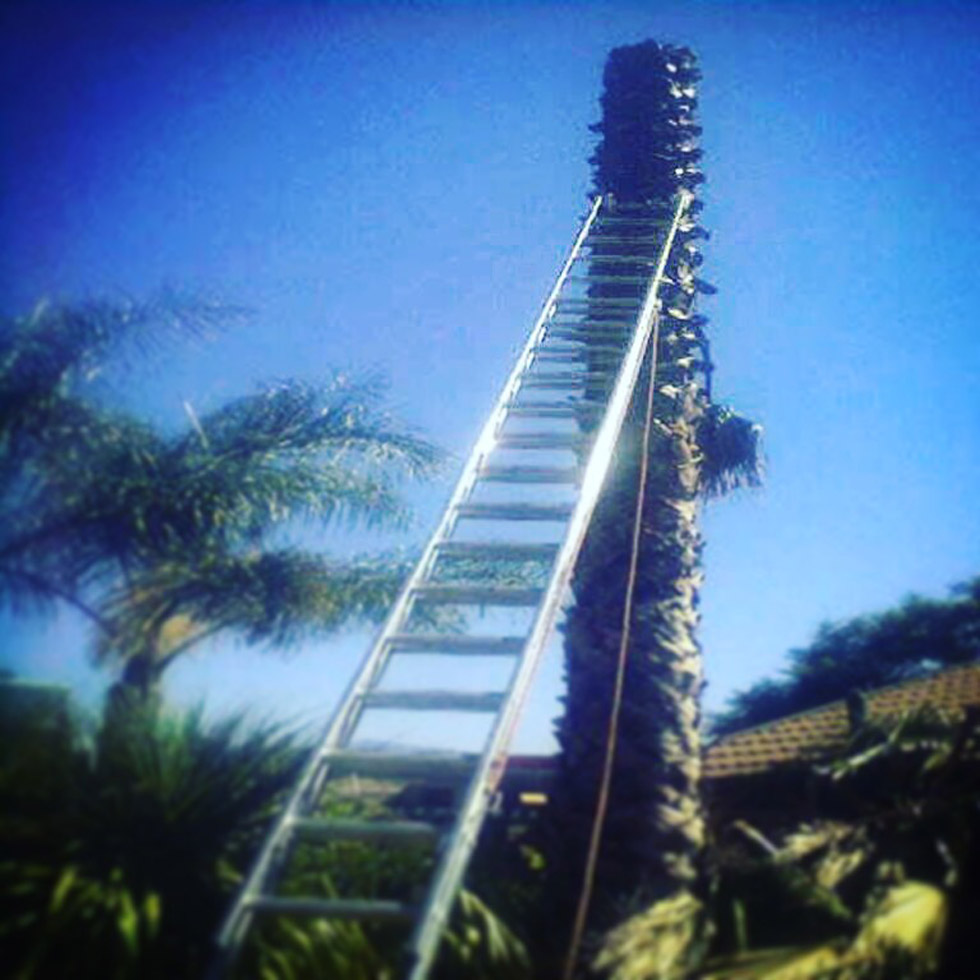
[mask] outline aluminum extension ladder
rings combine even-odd
[[[523,349],[468,460],[438,526],[262,848],[220,932],[212,978],[228,977],[255,919],[269,915],[374,921],[408,920],[414,924],[405,970],[410,980],[423,980],[429,973],[486,813],[506,767],[508,747],[536,669],[555,624],[612,456],[660,312],[659,294],[678,231],[689,226],[690,193],[682,191],[670,210],[618,205],[596,198]],[[291,853],[299,843],[353,840],[373,846],[430,843],[436,848],[432,874],[423,901],[284,896],[274,891]],[[352,776],[377,780],[405,780],[457,787],[458,792],[442,825],[414,819],[337,819],[316,814],[329,781]],[[461,753],[451,748],[401,752],[355,745],[358,726],[367,711],[486,712],[493,719],[481,752]],[[494,656],[513,660],[509,683],[501,691],[391,690],[382,677],[396,659],[424,654],[451,657]],[[418,629],[417,613],[441,606],[523,608],[531,614],[527,635],[480,635],[470,630]],[[538,563],[545,586],[446,581],[439,568],[458,559],[486,568],[496,562]],[[572,497],[559,503],[520,499],[520,488],[546,489],[560,485]],[[569,466],[501,462],[515,453],[524,460],[566,454]],[[479,501],[479,490],[489,484],[507,484],[512,499]],[[460,532],[475,525],[485,530],[475,539]]]

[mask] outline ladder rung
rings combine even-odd
[[[412,779],[424,778],[435,782],[440,781],[454,782],[468,778],[479,761],[479,756],[474,754],[449,752],[435,754],[422,752],[406,754],[349,750],[334,750],[323,760],[330,765],[331,775],[354,773],[380,777]]]
[[[490,586],[463,584],[456,585],[444,584],[433,585],[428,584],[418,586],[411,591],[416,600],[427,603],[520,606],[534,606],[538,604],[543,594],[544,589],[512,586]]]
[[[518,449],[535,450],[558,449],[578,450],[586,441],[581,434],[575,433],[528,432],[524,433],[503,434],[497,438],[497,447],[505,449]]]
[[[547,521],[566,521],[572,514],[572,505],[555,504],[551,505],[523,503],[469,503],[461,505],[457,508],[457,515],[462,518],[490,520]]]
[[[579,467],[563,467],[487,465],[481,468],[477,475],[479,479],[486,482],[514,483],[577,484],[582,473]]]
[[[624,324],[615,325],[611,324],[605,325],[597,324],[592,326],[586,325],[579,327],[568,325],[559,325],[548,330],[548,337],[556,340],[583,343],[589,346],[598,339],[608,339],[612,337],[626,337],[630,325]],[[624,353],[623,348],[618,348],[620,355]]]
[[[366,709],[395,709],[429,711],[454,711],[495,712],[500,708],[504,697],[503,692],[478,692],[435,690],[395,691],[376,690],[367,695],[364,702]]]
[[[629,254],[603,253],[601,254],[579,255],[576,261],[592,264],[603,264],[618,265],[622,264],[633,265],[646,265],[652,268],[656,267],[657,263],[656,257],[643,255]]]
[[[526,389],[546,389],[571,387],[595,383],[607,382],[611,380],[610,371],[594,371],[590,372],[582,371],[542,371],[535,374],[525,375],[521,382],[521,386]]]
[[[584,307],[586,310],[603,307],[619,311],[639,310],[641,305],[640,299],[633,297],[563,297],[555,301],[555,307],[572,306]]]
[[[522,652],[526,638],[517,636],[484,636],[429,634],[394,634],[389,637],[387,642],[392,651],[402,653],[417,652],[421,653],[430,652],[450,654],[497,655],[513,656]]]
[[[614,238],[637,244],[644,244],[650,247],[662,247],[664,235],[655,234],[662,229],[651,224],[638,221],[613,224],[609,221],[603,226],[595,227],[589,237],[589,241],[603,241]]]
[[[658,254],[662,244],[654,238],[646,237],[627,237],[619,235],[607,235],[597,232],[583,245],[593,248],[597,246],[613,245],[620,246],[637,246],[651,249]],[[656,258],[656,254],[644,256],[651,259]]]
[[[590,329],[592,328],[579,329],[567,327],[549,330],[549,339],[583,345],[587,348],[591,348],[598,341],[615,341],[628,335],[627,328],[620,328],[616,329],[608,328]],[[619,349],[620,357],[616,359],[615,367],[618,367],[624,350]],[[612,346],[607,343],[606,347]]]
[[[598,319],[595,314],[603,314],[607,317],[616,317],[622,320],[626,320],[628,326],[633,326],[641,310],[640,297],[625,299],[625,302],[610,302],[607,298],[591,297],[577,297],[557,301],[552,316],[557,317],[562,316],[576,318],[576,322],[581,322],[582,318],[590,315]]]
[[[606,234],[606,228],[610,234],[628,236],[635,234],[646,234],[650,239],[654,239],[659,247],[663,246],[663,235],[654,236],[653,232],[657,230],[666,231],[670,223],[669,219],[666,224],[649,218],[614,218],[608,217],[593,225],[587,240],[593,240]]]
[[[523,384],[523,390],[532,391],[576,391],[580,388],[590,385],[609,383],[614,382],[614,377],[593,374],[588,376],[581,376],[577,379],[556,377],[548,377],[532,380],[526,380]]]
[[[627,325],[610,323],[605,325],[607,329],[603,332],[611,336],[601,336],[590,332],[588,322],[580,321],[576,323],[556,323],[550,326],[554,329],[576,330],[589,336],[588,352],[584,349],[579,341],[560,343],[563,338],[557,337],[551,332],[535,350],[535,357],[541,357],[548,354],[552,355],[581,357],[584,353],[593,353],[621,358],[626,351],[626,346],[617,339],[628,329]]]
[[[644,225],[655,226],[666,230],[670,224],[670,215],[663,211],[663,217],[619,217],[598,215],[594,227],[605,225]]]
[[[527,402],[522,404],[514,403],[507,406],[508,414],[515,417],[577,419],[585,412],[598,412],[599,406],[589,402],[563,403],[549,403]]]
[[[573,276],[569,277],[569,281],[574,281],[592,284],[613,284],[646,285],[650,280],[651,276],[633,276],[596,273],[587,273],[580,276]]]
[[[413,906],[402,902],[362,899],[328,899],[274,896],[257,896],[246,901],[245,906],[251,912],[263,914],[295,915],[335,919],[358,920],[366,919],[381,920],[398,920],[413,919],[418,910]]]
[[[617,201],[608,205],[608,210],[603,212],[601,216],[618,217],[624,217],[630,213],[637,213],[648,217],[659,216],[669,219],[673,217],[674,209],[665,205],[647,202],[631,202]]]
[[[651,218],[662,216],[666,219],[671,219],[673,212],[660,204],[645,202],[635,204],[616,201],[608,201],[603,209],[598,214],[596,220],[607,220],[611,217],[617,218],[624,217],[631,212],[645,214]]]
[[[568,321],[555,321],[549,324],[546,341],[557,340],[580,342],[584,339],[591,343],[601,342],[608,347],[619,346],[619,342],[625,338],[634,326],[633,321],[610,321],[579,319]],[[624,352],[625,348],[620,346],[620,351]]]
[[[509,560],[552,559],[559,549],[558,543],[467,541],[445,541],[438,545],[439,555],[446,557],[480,558],[478,559],[496,558]]]
[[[382,843],[398,843],[435,842],[440,836],[439,829],[432,824],[420,821],[389,821],[385,820],[371,821],[342,819],[300,818],[290,824],[290,830],[306,839],[325,840],[355,840]]]
[[[578,314],[571,318],[555,317],[547,323],[549,327],[568,328],[598,328],[615,329],[621,331],[633,328],[635,320],[626,318],[611,319],[592,317],[582,314]]]
[[[564,363],[584,361],[591,357],[600,357],[621,359],[624,353],[624,348],[617,346],[602,346],[598,345],[559,347],[557,345],[550,348],[544,347],[535,352],[535,362],[542,363]]]

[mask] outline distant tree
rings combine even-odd
[[[729,707],[713,720],[712,731],[721,734],[749,727],[846,697],[850,692],[868,690],[920,676],[938,668],[967,663],[980,659],[980,577],[953,588],[949,599],[940,600],[911,596],[893,610],[858,617],[842,623],[824,623],[810,646],[788,652],[789,665],[777,679],[765,679],[730,697]]]
[[[274,541],[277,534],[297,520],[375,527],[398,525],[407,514],[394,486],[396,476],[425,474],[439,461],[439,451],[381,411],[379,384],[337,377],[320,387],[286,380],[235,400],[199,418],[190,409],[187,430],[172,435],[105,405],[86,391],[85,381],[120,344],[154,337],[153,328],[197,329],[224,313],[211,308],[142,307],[103,303],[72,307],[41,305],[29,316],[0,323],[0,597],[14,607],[65,602],[84,613],[95,627],[97,659],[120,667],[116,698],[151,698],[165,669],[194,644],[223,630],[236,631],[251,640],[285,641],[310,628],[330,629],[384,612],[405,572],[401,563],[384,559],[334,560]]]

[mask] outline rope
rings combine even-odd
[[[594,887],[599,852],[609,801],[613,767],[616,751],[630,636],[635,587],[638,571],[642,515],[648,477],[650,440],[653,424],[653,411],[660,319],[658,312],[654,323],[650,343],[650,372],[645,413],[638,489],[634,511],[632,541],[612,702],[606,736],[606,748],[600,785],[593,821],[582,886],[571,939],[562,975],[563,980],[572,980],[583,936]]]

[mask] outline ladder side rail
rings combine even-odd
[[[389,653],[386,642],[411,611],[414,600],[413,593],[426,578],[437,555],[438,545],[450,535],[456,522],[458,506],[467,499],[479,477],[480,467],[495,445],[507,405],[519,388],[523,377],[533,360],[536,347],[544,335],[550,309],[564,286],[602,205],[602,197],[597,197],[535,322],[530,335],[495,404],[465,464],[441,519],[387,617],[368,655],[346,691],[316,755],[315,762],[344,743],[361,700],[386,664]]]
[[[302,808],[318,790],[327,774],[324,762],[330,751],[340,745],[349,731],[351,718],[359,711],[359,704],[388,658],[387,641],[411,610],[413,589],[426,577],[436,556],[439,543],[450,534],[455,524],[458,505],[465,501],[477,479],[481,463],[495,444],[508,402],[512,400],[543,336],[556,301],[568,278],[602,206],[603,198],[597,195],[553,286],[541,309],[526,343],[465,465],[441,519],[408,580],[403,587],[367,656],[345,691],[320,743],[313,751],[287,803],[267,837],[218,934],[218,955],[210,975],[213,980],[221,980],[231,969],[254,917],[248,906],[262,891],[263,884],[274,869],[293,822],[302,815]]]
[[[584,539],[612,461],[613,454],[651,337],[655,335],[659,319],[660,302],[658,294],[679,225],[693,196],[688,191],[681,191],[634,333],[585,468],[579,499],[574,509],[546,591],[523,654],[472,781],[451,838],[434,877],[435,886],[422,913],[413,948],[415,957],[409,980],[425,980],[435,958],[443,932],[489,804],[489,798],[503,774],[509,743],[513,736],[527,692],[555,624]]]
[[[439,544],[450,535],[456,522],[458,506],[467,499],[479,477],[480,467],[495,445],[507,405],[517,391],[545,331],[550,309],[562,289],[601,208],[603,198],[597,197],[536,320],[529,337],[497,400],[495,405],[471,452],[440,520],[407,582],[403,587],[368,656],[346,691],[335,716],[319,749],[318,755],[322,756],[342,744],[348,726],[344,714],[345,707],[357,704],[370,687],[387,660],[386,640],[406,618],[414,601],[412,594],[427,576],[436,557]]]

